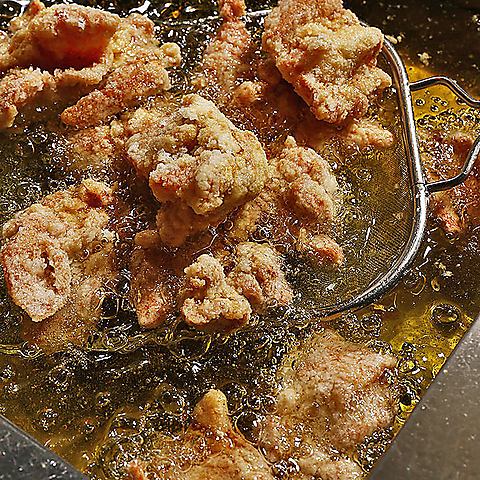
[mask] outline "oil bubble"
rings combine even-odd
[[[446,326],[450,326],[456,324],[461,318],[461,313],[459,309],[455,306],[450,304],[445,303],[434,306],[431,312],[431,318],[433,323],[437,325]]]

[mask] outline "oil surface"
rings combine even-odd
[[[165,329],[143,334],[132,324],[130,306],[120,295],[106,296],[99,334],[91,337],[87,349],[72,349],[49,356],[22,341],[18,330],[19,316],[2,289],[0,307],[0,412],[82,470],[99,479],[121,478],[125,463],[146,450],[157,432],[179,433],[188,425],[190,413],[196,401],[210,387],[220,388],[228,397],[230,410],[237,428],[249,438],[257,421],[272,403],[271,392],[276,382],[275,371],[287,351],[312,329],[303,313],[294,309],[275,312],[275,318],[257,318],[246,330],[226,338],[214,338],[186,329]],[[379,302],[353,314],[346,315],[331,324],[346,337],[398,355],[403,391],[399,412],[393,430],[378,433],[358,449],[358,460],[367,471],[390,442],[480,309],[479,272],[479,230],[470,232],[462,239],[449,239],[432,223],[429,228],[416,264],[398,287]],[[22,132],[3,135],[0,139],[1,172],[0,189],[0,223],[43,196],[74,181],[57,168],[55,160],[62,152],[62,141],[39,125]],[[442,128],[474,130],[480,119],[442,91],[434,90],[417,95],[417,120],[426,128],[442,124]],[[117,12],[138,11],[159,22],[173,22],[211,15],[215,12],[214,2],[196,1],[137,3],[86,2]],[[444,63],[433,61],[426,67],[418,55],[426,51],[436,58],[427,41],[424,47],[409,43],[407,34],[391,20],[368,19],[367,11],[375,10],[382,18],[389,19],[391,6],[379,3],[379,8],[365,9],[365,2],[351,2],[353,7],[369,21],[380,24],[385,20],[386,33],[403,36],[399,46],[401,53],[408,59],[412,78],[424,76],[426,71],[439,72]],[[186,30],[165,25],[158,28],[160,37],[188,44],[192,38],[182,38]],[[10,17],[19,13],[22,3],[12,1],[2,4],[0,19],[3,27]],[[364,166],[375,159],[365,157],[353,172],[368,187]],[[462,65],[467,86],[476,90],[470,65],[466,60]],[[205,24],[194,40],[209,38],[215,22]],[[394,13],[403,20],[409,13],[401,7]],[[268,0],[249,5],[257,9],[267,6]],[[452,3],[450,12],[460,12]]]

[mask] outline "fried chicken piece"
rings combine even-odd
[[[194,410],[192,423],[181,440],[176,441],[167,437],[160,438],[157,454],[150,462],[135,461],[130,464],[128,471],[131,480],[145,480],[148,474],[152,474],[160,480],[223,480],[227,478],[231,480],[274,480],[269,466],[260,452],[255,449],[242,435],[235,431],[228,415],[227,400],[222,392],[215,390],[210,390],[198,403]],[[165,461],[170,458],[174,461]]]
[[[0,81],[0,129],[8,128],[12,126],[19,110],[30,102],[32,98],[36,96],[45,89],[45,85],[52,81],[52,76],[47,72],[43,72],[38,69],[29,69],[25,70],[13,70]]]
[[[256,199],[243,206],[233,217],[233,227],[229,234],[233,239],[243,241],[254,235],[260,225],[264,227],[261,231],[269,231],[269,236],[279,243],[293,246],[302,252],[310,252],[320,263],[325,261],[340,264],[343,260],[342,250],[333,240],[327,237],[335,220],[339,202],[337,182],[328,163],[313,150],[298,146],[292,137],[288,137],[282,150],[271,162],[269,173],[270,180],[265,189]]]
[[[107,79],[105,85],[82,98],[74,105],[63,111],[61,118],[65,124],[78,127],[86,127],[99,124],[105,119],[110,117],[130,106],[137,104],[140,100],[163,91],[169,90],[171,86],[168,74],[164,67],[163,62],[156,60],[143,60],[118,67]]]
[[[24,14],[11,22],[7,48],[0,50],[0,71],[12,69],[0,83],[0,90],[10,90],[9,98],[0,100],[0,126],[7,128],[12,126],[18,109],[39,104],[69,103],[86,94],[86,98],[67,110],[62,117],[66,123],[80,127],[95,125],[126,108],[136,104],[144,97],[166,91],[171,86],[165,68],[180,63],[180,54],[178,46],[174,44],[159,46],[154,34],[153,22],[135,13],[124,19],[107,12],[77,5],[57,5],[47,8],[37,0],[33,0]]]
[[[286,279],[283,271],[279,254],[268,245],[249,242],[243,242],[236,247],[235,258],[235,265],[232,271],[228,274],[227,281],[231,285],[240,293],[247,298],[254,310],[261,312],[267,308],[276,305],[287,305],[292,301],[293,293],[291,288]]]
[[[229,285],[221,262],[210,255],[204,254],[199,257],[195,263],[185,269],[186,281],[180,295],[181,311],[187,323],[201,330],[220,331],[228,332],[233,331],[248,323],[252,310],[248,300],[233,287]]]
[[[158,248],[158,233],[150,231],[145,231],[138,233],[134,242],[138,245],[133,252],[130,264],[131,279],[130,296],[132,303],[135,308],[139,325],[145,328],[154,328],[164,323],[168,315],[175,310],[178,287],[173,279],[175,277],[169,265],[167,254]]]
[[[202,255],[191,265],[185,269],[186,281],[180,295],[181,310],[186,322],[200,329],[228,332],[238,329],[249,321],[252,311],[263,312],[269,307],[291,303],[293,292],[284,275],[279,253],[267,245],[249,242],[238,243],[233,255],[219,252],[219,259],[207,254]]]
[[[276,65],[284,78],[293,85],[296,91],[310,107],[316,118],[333,124],[342,125],[354,118],[360,118],[365,115],[372,99],[391,84],[391,78],[376,65],[377,57],[383,45],[383,35],[379,29],[362,26],[357,18],[351,11],[344,9],[341,0],[280,0],[278,6],[274,8],[266,19],[263,37],[263,49],[274,58]]]
[[[24,310],[34,322],[48,321],[54,330],[71,315],[91,319],[99,309],[99,297],[95,295],[102,283],[114,276],[112,261],[113,233],[107,229],[109,217],[105,209],[112,201],[112,190],[104,184],[90,180],[84,180],[80,185],[47,196],[42,201],[19,213],[3,227],[4,244],[0,254],[8,291],[15,303]]]
[[[239,130],[209,101],[197,95],[188,95],[183,98],[181,107],[162,121],[163,128],[152,131],[146,129],[134,135],[127,141],[126,150],[129,159],[140,175],[148,179],[151,190],[161,205],[157,219],[157,224],[161,239],[166,245],[181,246],[188,237],[210,226],[216,226],[234,209],[255,197],[262,190],[266,177],[267,163],[265,154],[259,142],[251,132]]]
[[[249,32],[241,18],[245,13],[245,5],[244,0],[219,0],[219,11],[222,22],[214,38],[206,48],[197,74],[193,80],[194,86],[208,91],[211,96],[223,106],[227,104],[232,97],[232,93],[242,78],[248,78],[252,69],[251,64],[255,48]]]
[[[463,184],[449,191],[435,193],[431,198],[430,207],[432,212],[445,232],[452,235],[461,235],[470,227],[479,225],[480,211],[480,162],[478,158],[473,171]],[[474,135],[460,132],[449,134],[438,131],[426,131],[420,130],[419,132],[422,160],[426,168],[428,180],[433,181],[452,177],[457,174],[463,165],[474,142]]]
[[[72,273],[70,266],[71,261],[82,256],[85,250],[91,248],[93,243],[101,240],[108,222],[108,216],[103,209],[111,200],[111,191],[104,185],[87,179],[79,186],[66,191],[60,191],[48,196],[39,204],[35,204],[18,214],[3,226],[3,236],[6,242],[2,250],[2,264],[4,268],[7,287],[15,303],[25,310],[34,321],[40,321],[51,316],[64,306],[71,291]]]
[[[105,232],[106,239],[102,239],[102,245],[95,246],[95,250],[88,257],[85,261],[75,261],[71,263],[72,279],[69,298],[64,306],[54,315],[39,322],[24,321],[22,327],[22,334],[27,341],[40,347],[46,352],[51,353],[63,350],[69,344],[81,346],[95,329],[96,323],[102,312],[102,300],[107,285],[114,287],[117,274],[114,261],[113,240],[109,232]]]
[[[325,480],[349,480],[363,478],[362,470],[351,458],[355,447],[375,431],[391,424],[397,410],[394,388],[389,383],[388,376],[396,364],[396,359],[388,355],[375,353],[368,348],[345,341],[335,333],[327,331],[310,339],[302,348],[292,353],[286,360],[278,375],[282,382],[282,387],[277,396],[275,413],[268,415],[262,426],[259,443],[266,455],[267,460],[273,463],[289,460],[294,461],[299,469],[288,478],[297,479],[321,478]]]
[[[393,143],[393,136],[373,120],[361,122],[351,121],[345,128],[340,130],[316,119],[303,101],[283,79],[271,57],[264,58],[260,55],[241,17],[246,9],[242,0],[224,0],[218,3],[222,23],[216,34],[206,49],[201,63],[193,80],[193,84],[201,94],[212,100],[222,108],[222,112],[243,127],[253,131],[267,144],[289,132],[296,132],[297,138],[306,144],[316,149],[321,139],[321,144],[339,139],[347,145],[358,144],[361,149],[370,146],[377,148],[385,148]]]
[[[47,8],[38,0],[33,0],[28,7],[24,15],[12,23],[10,30],[12,31],[7,57],[0,58],[0,70],[6,70],[13,67],[25,67],[34,66],[46,70],[74,68],[79,69],[100,62],[103,53],[120,23],[119,17],[110,13],[87,7],[76,5],[57,5]]]

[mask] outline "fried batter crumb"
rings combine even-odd
[[[362,26],[357,18],[351,11],[344,9],[341,0],[280,0],[278,6],[274,8],[266,19],[263,37],[263,48],[274,58],[276,65],[285,79],[292,84],[296,91],[310,107],[316,118],[333,124],[342,125],[354,118],[360,118],[365,115],[372,99],[391,84],[391,78],[376,65],[377,57],[383,45],[383,35],[379,29]]]

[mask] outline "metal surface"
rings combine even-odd
[[[23,432],[3,417],[0,417],[0,480],[85,480],[85,477],[55,454],[41,445],[32,438]]]
[[[461,341],[419,404],[415,409],[388,451],[379,462],[370,476],[370,480],[407,480],[411,479],[432,480],[478,480],[480,476],[480,456],[477,451],[480,444],[480,432],[478,428],[478,418],[480,418],[480,403],[479,399],[480,385],[480,318],[478,318],[470,330]]]

